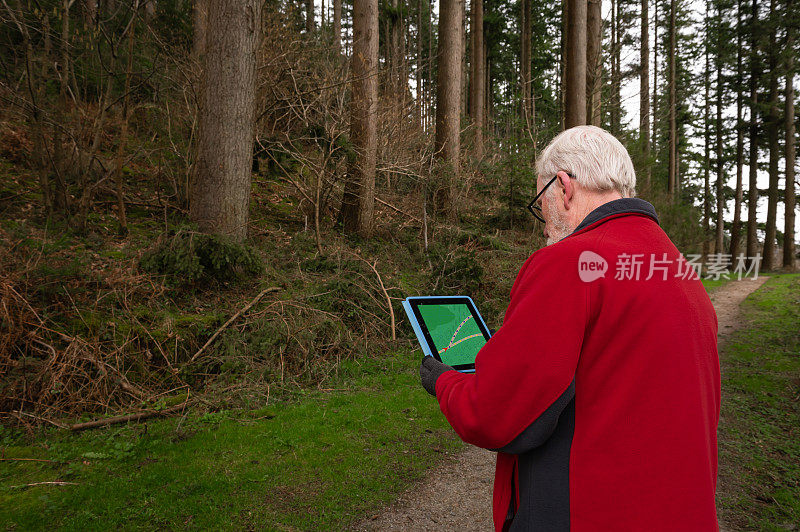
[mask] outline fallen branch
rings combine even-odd
[[[157,411],[146,411],[128,415],[118,416],[80,423],[74,424],[68,427],[72,431],[78,431],[100,427],[115,424],[123,423],[145,419],[158,416],[164,416],[183,409],[193,402],[193,399],[180,404]]]
[[[217,337],[220,333],[224,330],[240,316],[249,309],[262,298],[265,294],[278,291],[280,287],[270,287],[265,289],[261,292],[246,305],[235,314],[213,334],[205,344],[191,357],[190,362],[194,362],[196,358],[200,356],[204,351]]]
[[[23,415],[52,424],[60,428],[67,428],[67,426],[49,419],[18,410],[19,411],[12,411],[11,414],[15,417],[22,422],[22,418],[19,416]]]
[[[42,462],[46,462],[50,463],[54,462],[52,460],[44,459],[22,458],[0,458],[0,461],[25,461]]]
[[[9,490],[10,489],[14,489],[25,488],[43,485],[54,485],[58,486],[73,485],[77,485],[79,484],[74,482],[58,481],[44,481],[42,482],[35,482],[27,484],[21,485],[10,486]]]
[[[375,199],[377,202],[382,204],[420,223],[422,223],[422,220],[400,209],[381,199],[376,196]]]

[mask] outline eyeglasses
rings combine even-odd
[[[546,223],[543,217],[541,207],[538,203],[539,198],[540,198],[551,184],[556,180],[558,176],[556,175],[549,181],[528,205],[527,208],[532,215],[538,220],[542,223]],[[567,173],[570,178],[575,179],[574,175]]]

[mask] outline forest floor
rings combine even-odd
[[[494,476],[494,453],[470,445],[459,455],[434,469],[422,484],[411,488],[399,497],[397,501],[383,512],[357,524],[354,528],[358,530],[430,530],[441,529],[466,531],[483,531],[492,529],[492,484]],[[734,331],[745,325],[740,306],[747,296],[760,287],[769,278],[762,276],[754,280],[749,278],[726,283],[713,289],[710,294],[717,313],[719,324],[719,338],[721,349]],[[465,494],[469,494],[470,504],[464,504]],[[728,486],[720,485],[720,491],[724,492]]]

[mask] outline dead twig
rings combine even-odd
[[[195,400],[191,400],[180,404],[157,411],[146,411],[128,415],[118,416],[80,423],[74,424],[68,427],[72,431],[78,431],[100,427],[115,424],[123,423],[145,419],[158,416],[164,416],[182,410]]]
[[[11,414],[22,422],[21,415],[27,416],[38,420],[47,422],[60,428],[67,428],[67,426],[49,419],[18,410],[19,411],[12,411]]]
[[[9,489],[18,489],[31,487],[45,485],[65,486],[70,485],[77,485],[79,484],[74,482],[58,481],[45,481],[41,482],[36,482],[20,485],[10,486]]]
[[[390,296],[388,294],[381,277],[376,267],[377,265],[377,260],[371,263],[359,255],[355,254],[358,258],[367,264],[376,275],[381,289],[386,299],[390,316],[392,340],[396,340],[396,333],[395,318]]]
[[[217,330],[201,348],[191,357],[190,362],[194,362],[217,337],[220,333],[224,330],[240,316],[248,310],[260,300],[265,294],[278,291],[280,287],[268,287],[261,292],[246,305],[235,314]]]

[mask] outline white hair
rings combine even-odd
[[[617,190],[623,197],[633,197],[635,193],[636,177],[632,161],[625,147],[612,135],[599,127],[585,125],[567,129],[554,138],[540,154],[536,165],[538,175],[547,181],[559,171],[564,171],[574,176],[579,184],[588,190],[601,191]]]

